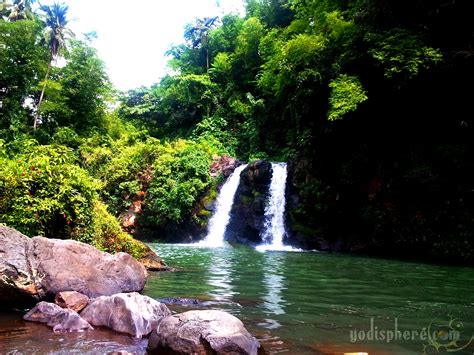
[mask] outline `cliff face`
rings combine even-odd
[[[260,235],[263,228],[265,207],[270,183],[272,176],[271,162],[264,160],[260,160],[250,164],[247,168],[242,171],[240,183],[236,193],[233,206],[231,212],[231,219],[226,232],[226,240],[233,242],[240,242],[250,244],[259,244],[262,242]]]

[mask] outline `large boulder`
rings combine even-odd
[[[150,338],[147,350],[150,354],[256,354],[263,351],[259,343],[245,328],[242,322],[237,318],[225,312],[214,310],[201,310],[197,311],[190,311],[183,313],[170,316],[162,320],[158,327],[152,334]]]
[[[58,332],[79,332],[93,330],[92,326],[86,321],[78,315],[78,313],[69,309],[64,309],[53,303],[44,302],[40,302],[26,314],[24,315],[23,319],[29,321],[45,323],[49,326],[53,327],[53,331]]]
[[[118,253],[113,255],[100,251],[89,245],[71,240],[57,240],[34,236],[31,240],[31,264],[36,274],[41,277],[41,286],[45,294],[53,296],[62,291],[76,291],[93,298],[103,295],[110,295],[122,292],[130,292],[142,290],[145,284],[147,275],[145,268],[141,264],[128,254],[124,253]]]
[[[43,299],[53,299],[56,294],[63,291],[76,291],[91,297],[95,297],[123,292],[132,292],[142,290],[145,284],[147,275],[145,268],[128,254],[120,253],[113,255],[100,251],[89,245],[77,241],[49,239],[41,237],[29,238],[8,227],[0,226],[0,305],[4,307],[28,307]]]
[[[230,241],[234,241],[251,244],[258,244],[262,243],[261,234],[264,228],[264,216],[265,208],[272,176],[272,167],[270,162],[266,160],[259,160],[250,164],[242,171],[239,186],[235,195],[234,202],[231,212],[231,218],[226,233],[226,239]]]
[[[140,337],[145,336],[152,332],[158,325],[163,318],[171,315],[171,311],[164,305],[149,297],[141,295],[137,293],[122,293],[111,296],[103,296],[96,299],[82,311],[81,316],[87,321],[95,326],[101,326],[110,328],[118,332],[130,334],[135,337]]]

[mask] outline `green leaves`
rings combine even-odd
[[[269,55],[269,58],[264,65],[259,80],[259,85],[263,88],[274,92],[282,95],[288,86],[299,86],[306,82],[319,82],[322,78],[320,71],[318,69],[318,63],[321,54],[325,47],[326,39],[321,36],[300,34],[286,42],[276,42],[273,55]],[[266,39],[263,43],[267,44]]]
[[[209,174],[209,167],[212,160],[212,156],[214,152],[208,150],[201,144],[183,140],[179,140],[171,144],[166,144],[160,150],[160,154],[153,164],[153,176],[146,200],[146,207],[145,211],[150,221],[158,225],[164,226],[168,222],[179,223],[183,221],[185,217],[189,217],[193,206],[211,183],[211,178]]]
[[[3,158],[0,168],[0,221],[25,233],[31,235],[39,234],[47,236],[62,237],[72,237],[86,232],[92,217],[91,206],[97,198],[98,182],[90,177],[87,173],[77,165],[74,157],[65,146],[31,146],[11,159]]]
[[[48,56],[47,49],[38,44],[38,39],[41,33],[41,25],[38,21],[25,20],[9,22],[0,19],[0,124],[0,136],[11,138],[14,134],[16,136],[26,131],[28,126],[29,112],[28,106],[23,105],[24,101],[31,96],[39,81],[43,77],[46,70],[46,64]]]
[[[385,77],[402,81],[406,81],[418,75],[421,70],[428,69],[442,60],[442,55],[439,49],[427,46],[425,44],[419,36],[407,30],[401,29],[395,29],[390,31],[376,34],[372,33],[367,34],[366,39],[373,47],[368,51],[383,69]]]
[[[330,104],[330,108],[328,114],[328,119],[332,121],[340,119],[348,113],[356,110],[359,104],[367,100],[368,98],[367,94],[362,85],[357,77],[343,74],[330,83],[331,92],[329,100]]]

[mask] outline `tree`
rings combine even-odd
[[[50,58],[44,80],[43,86],[37,107],[37,110],[33,126],[35,130],[36,130],[39,119],[40,107],[43,100],[45,91],[53,60],[57,60],[60,51],[66,44],[66,38],[68,34],[72,36],[72,32],[67,28],[68,22],[67,17],[68,5],[56,3],[50,6],[42,5],[39,9],[45,13],[46,37],[50,51]]]
[[[43,76],[48,55],[46,48],[40,44],[42,26],[38,21],[26,20],[10,22],[0,19],[0,137],[10,139],[27,131],[27,127],[31,125],[29,107],[24,104],[27,99],[32,97],[33,92],[38,85],[39,78]]]
[[[35,0],[14,0],[12,4],[7,4],[5,0],[0,4],[0,10],[4,8],[9,10],[8,20],[12,21],[16,21],[24,19],[33,19],[33,12],[30,6],[37,1]]]
[[[184,35],[187,40],[190,41],[193,48],[204,48],[206,55],[206,69],[209,69],[210,65],[209,54],[209,33],[213,28],[217,26],[219,18],[217,17],[205,17],[202,19],[197,19],[195,24],[188,26],[186,30]]]

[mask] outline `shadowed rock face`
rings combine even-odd
[[[13,229],[0,226],[0,308],[12,306],[18,307],[25,306],[31,306],[44,296],[34,277],[29,257],[30,253],[30,239],[22,234]]]
[[[87,307],[82,311],[81,316],[88,322],[95,326],[102,326],[110,328],[118,332],[126,333],[139,338],[147,335],[155,329],[163,318],[171,315],[171,312],[165,305],[158,302],[149,297],[141,295],[137,293],[122,293],[111,296],[103,296],[96,299]]]
[[[52,298],[58,293],[64,291],[76,291],[91,297],[143,290],[147,274],[145,268],[128,254],[122,253],[112,255],[100,251],[89,245],[75,241],[49,239],[41,237],[29,238],[10,228],[0,226],[0,307],[28,307],[43,299]]]
[[[264,160],[260,160],[251,164],[242,171],[240,183],[236,193],[231,213],[231,219],[226,231],[226,240],[252,244],[261,244],[261,239],[260,235],[264,226],[264,216],[266,201],[268,197],[268,191],[272,176],[272,171],[271,162]]]
[[[36,322],[46,323],[48,326],[53,327],[53,331],[58,332],[69,332],[93,330],[92,326],[75,312],[69,309],[64,309],[53,303],[40,302],[23,317],[24,320]]]
[[[257,354],[263,352],[258,341],[245,329],[241,321],[237,318],[225,312],[213,310],[201,310],[199,311],[191,311],[170,316],[162,320],[157,329],[153,331],[148,344],[147,352],[150,354]]]

